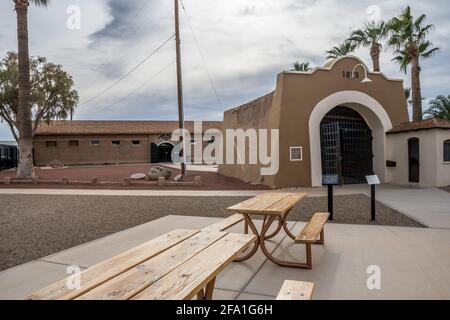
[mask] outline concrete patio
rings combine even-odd
[[[274,299],[285,279],[311,281],[316,283],[314,299],[450,299],[450,245],[450,229],[437,229],[331,224],[326,226],[326,245],[313,247],[313,270],[307,270],[284,268],[274,265],[260,252],[245,263],[234,263],[223,271],[217,281],[214,299]],[[177,228],[199,229],[220,220],[216,218],[176,216],[167,216],[162,218],[16,267],[0,272],[0,299],[19,299],[36,290],[67,276],[66,267],[74,265],[86,268],[148,240]],[[277,256],[293,259],[303,259],[305,252],[304,246],[296,244],[282,234],[274,239],[270,246]],[[369,276],[366,271],[371,264],[381,268],[381,290],[369,290],[365,284]],[[293,221],[290,225],[294,232],[298,232],[305,223]],[[230,231],[241,232],[243,226],[236,226]]]

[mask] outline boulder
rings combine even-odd
[[[166,180],[170,179],[171,175],[172,175],[172,171],[167,168],[158,166],[156,166],[149,169],[148,176],[150,180],[156,181],[161,177],[165,178]]]
[[[130,175],[130,179],[133,180],[141,180],[145,179],[146,175],[142,173],[138,173]]]

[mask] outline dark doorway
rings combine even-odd
[[[165,162],[172,162],[171,155],[172,151],[174,147],[171,143],[165,142],[162,143],[158,145],[157,145],[153,143],[151,145],[151,161],[152,163]]]
[[[18,161],[18,149],[16,146],[4,145],[0,145],[0,171],[9,169],[17,167]]]
[[[419,139],[417,138],[410,138],[408,141],[408,147],[409,169],[409,182],[418,183],[420,182],[420,156]]]
[[[373,174],[372,132],[365,121],[359,113],[350,108],[339,106],[331,110],[323,119],[320,126],[321,136],[322,164],[322,174],[339,174],[343,184],[351,184],[366,183],[365,176]]]

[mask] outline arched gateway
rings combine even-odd
[[[231,165],[227,164],[219,166],[219,173],[253,182],[258,182],[278,188],[321,186],[323,173],[341,173],[344,183],[363,183],[367,174],[376,173],[382,182],[388,181],[390,172],[386,164],[391,162],[386,133],[400,123],[408,122],[407,106],[402,80],[390,79],[380,72],[368,72],[364,63],[358,57],[348,56],[328,62],[323,68],[317,68],[307,72],[283,72],[279,74],[275,91],[242,106],[225,112],[223,129],[279,129],[279,171],[273,176],[261,176],[260,172],[261,164]]]
[[[372,132],[364,119],[359,113],[352,109],[344,106],[338,106],[329,111],[322,120],[320,124],[321,155],[322,167],[322,174],[337,174],[342,177],[342,183],[347,184],[356,184],[365,182],[365,176],[374,174],[373,163]]]

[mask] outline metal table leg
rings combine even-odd
[[[214,277],[207,285],[204,289],[200,290],[197,294],[197,300],[212,300],[213,296],[214,286],[215,288],[215,282],[216,278]]]
[[[247,260],[253,256],[257,251],[259,246],[259,234],[257,229],[253,222],[248,214],[244,214],[245,224],[246,233],[248,233],[248,228],[249,226],[253,233],[257,236],[254,244],[252,249],[247,253],[243,256],[239,257],[234,260],[236,262],[241,262]]]
[[[309,263],[302,263],[289,261],[285,261],[275,258],[266,247],[264,239],[265,239],[265,235],[267,231],[270,227],[273,222],[276,218],[276,216],[270,216],[268,220],[264,225],[261,232],[260,237],[260,245],[261,249],[267,258],[276,264],[281,266],[288,267],[303,268],[310,269],[311,267]],[[310,261],[311,250],[310,245],[307,245],[306,248],[307,261]],[[287,229],[283,223],[283,225],[285,232]],[[290,231],[288,235],[292,233],[290,233]]]

